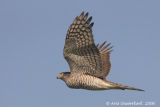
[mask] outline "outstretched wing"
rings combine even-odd
[[[105,46],[106,40],[104,43],[99,46],[99,44],[97,44],[97,47],[100,53],[102,64],[102,72],[103,78],[101,78],[105,80],[107,75],[109,74],[111,66],[110,59],[110,54],[112,50],[111,51],[112,47],[111,45],[110,47],[110,43],[106,45]]]
[[[81,15],[76,17],[74,21],[70,26],[67,33],[64,49],[64,56],[68,63],[70,67],[70,69],[73,74],[73,72],[80,73],[78,72],[84,73],[98,77],[100,77],[102,73],[102,63],[100,54],[98,48],[95,46],[92,33],[92,27],[94,23],[90,23],[92,18],[93,17],[86,18],[88,17],[88,13],[87,12],[84,16],[84,12],[82,12]]]

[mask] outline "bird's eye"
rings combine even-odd
[[[63,75],[65,74],[61,73],[57,76],[60,78],[64,76]]]

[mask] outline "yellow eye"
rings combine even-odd
[[[62,78],[64,74],[62,73],[61,72],[58,76],[58,78]]]

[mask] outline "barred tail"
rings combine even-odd
[[[107,81],[107,83],[108,83],[113,86],[113,89],[120,89],[125,90],[126,89],[131,90],[144,91],[144,90],[132,87],[128,86],[126,86],[119,84]]]

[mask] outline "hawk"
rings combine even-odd
[[[106,80],[106,76],[109,74],[111,66],[110,59],[110,54],[112,50],[112,47],[110,43],[106,44],[106,42],[105,42],[100,45],[99,44],[95,45],[92,32],[92,28],[94,24],[94,23],[90,21],[92,20],[92,16],[88,18],[88,13],[84,14],[84,12],[83,11],[80,15],[75,18],[73,22],[70,26],[67,32],[64,49],[63,52],[64,57],[68,63],[71,72],[63,72],[58,75],[57,78],[63,80],[69,88],[79,89],[96,90],[102,90],[119,89],[123,90],[127,89],[132,90],[144,91],[145,90],[135,88],[128,86],[122,85]]]

